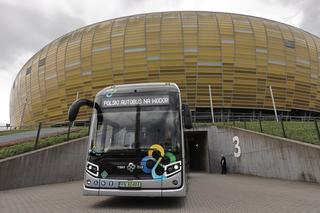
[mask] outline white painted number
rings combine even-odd
[[[239,138],[238,136],[234,136],[233,139],[234,147],[235,145],[236,152],[234,152],[234,157],[238,158],[239,157],[241,156],[241,150],[239,142]]]

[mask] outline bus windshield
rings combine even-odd
[[[93,118],[93,128],[90,154],[94,155],[104,153],[125,153],[135,151],[146,151],[152,144],[159,144],[167,151],[178,153],[180,152],[180,134],[179,112],[171,107],[167,106],[138,106],[113,108],[102,110],[103,117],[103,121],[97,124],[97,112],[94,113]]]

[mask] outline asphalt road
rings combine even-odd
[[[81,195],[82,181],[71,182],[38,186],[4,191],[0,191],[0,213],[25,212],[35,213],[52,212],[84,212],[88,213],[99,212],[189,212],[287,212],[294,213],[309,212],[320,213],[320,184],[313,184],[301,182],[297,182],[238,175],[225,175],[192,173],[190,178],[189,191],[186,198],[157,198],[123,197],[85,197]]]

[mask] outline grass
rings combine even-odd
[[[8,135],[22,132],[29,131],[31,130],[29,129],[20,129],[18,130],[8,130],[0,131],[0,136]]]
[[[286,137],[292,139],[308,143],[320,145],[319,139],[318,138],[316,129],[314,121],[283,121],[284,128]],[[285,137],[282,129],[281,122],[271,121],[261,121],[262,131],[264,133],[281,137]],[[235,126],[235,127],[247,129],[258,132],[261,132],[260,125],[258,121],[249,121],[245,122],[241,121],[237,121],[233,122],[226,122],[224,123],[220,122],[213,125],[220,126]],[[195,126],[200,126],[211,125],[213,124],[199,124],[201,125],[196,124]]]
[[[6,147],[0,148],[0,159],[2,159],[20,154],[34,150],[34,146],[35,142],[34,140],[30,141],[29,141],[21,143]],[[46,138],[40,140],[38,145],[38,149],[41,148],[46,147],[66,141],[67,137],[67,134],[61,134],[63,135],[54,136]],[[89,130],[85,127],[81,127],[78,131],[72,132],[70,134],[70,140],[73,139],[80,138],[86,136]]]

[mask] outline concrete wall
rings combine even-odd
[[[87,149],[87,137],[85,138],[77,139],[31,152],[6,159],[0,160],[0,190],[38,185],[43,184],[63,182],[82,179],[84,174],[85,161]]]
[[[221,154],[225,155],[229,172],[234,173],[238,173],[291,180],[297,180],[320,183],[320,146],[303,143],[296,141],[240,129],[234,128],[213,127],[198,129],[200,130],[208,130],[208,139],[210,166],[210,172],[217,173],[221,171],[219,163],[220,163]],[[241,155],[239,158],[234,157],[233,152],[236,151],[234,147],[233,138],[234,136],[238,136],[240,141]]]
[[[219,163],[221,154],[226,156],[228,171],[232,173],[238,173],[292,180],[300,180],[320,183],[320,146],[312,145],[268,135],[234,128],[209,127],[207,128],[200,128],[194,131],[208,131],[207,135],[209,162],[210,172],[216,173],[220,172],[220,167]],[[87,145],[87,138],[83,138],[67,142],[14,157],[2,160],[0,160],[0,190],[38,185],[42,184],[55,183],[75,180],[79,180],[83,178]],[[240,146],[242,154],[238,159],[233,156],[234,148],[233,137],[238,135],[240,142]]]

